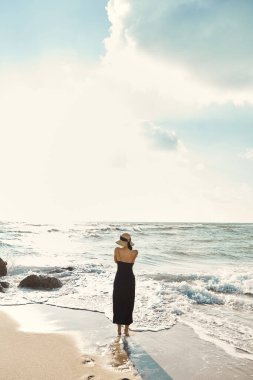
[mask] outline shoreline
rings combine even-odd
[[[203,380],[211,378],[215,380],[233,379],[248,380],[253,377],[253,361],[243,358],[237,358],[228,354],[221,348],[211,342],[201,339],[191,327],[179,322],[170,329],[156,332],[138,332],[132,331],[130,338],[117,337],[114,325],[103,314],[89,311],[62,308],[40,304],[32,304],[21,306],[0,306],[0,312],[5,311],[9,317],[14,318],[19,327],[17,334],[46,336],[45,341],[50,341],[52,335],[56,338],[63,336],[79,354],[79,363],[74,363],[80,365],[80,356],[88,358],[87,368],[82,364],[82,371],[92,370],[93,362],[89,362],[89,357],[94,359],[100,370],[94,379],[107,379],[106,371],[110,369],[112,374],[109,378],[118,380],[125,378],[138,380],[137,370],[143,380],[150,380],[156,378],[160,380],[186,380]],[[0,354],[0,364],[3,359]],[[15,380],[15,377],[9,378]]]

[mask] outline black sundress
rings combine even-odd
[[[134,307],[135,293],[135,277],[132,268],[134,263],[128,263],[120,261],[117,261],[118,268],[115,276],[113,290],[113,323],[125,325],[130,325],[133,321],[132,315]]]

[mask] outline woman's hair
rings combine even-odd
[[[132,247],[130,243],[132,241],[129,241],[128,244],[128,249],[131,250],[132,250]]]
[[[120,236],[120,240],[125,241],[123,242],[127,242],[127,246],[129,250],[132,250],[131,239],[131,237],[129,241],[127,238],[126,238],[122,236]]]

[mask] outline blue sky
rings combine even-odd
[[[2,109],[0,116],[1,141],[2,183],[0,190],[0,208],[3,218],[43,220],[99,220],[252,222],[253,208],[253,56],[252,52],[253,30],[251,24],[252,2],[248,0],[236,1],[200,0],[89,0],[25,0],[1,0],[0,6],[0,102]]]
[[[79,56],[84,59],[97,59],[105,52],[103,43],[103,39],[108,35],[109,24],[105,8],[107,0],[45,0],[41,1],[37,0],[13,0],[11,1],[1,0],[0,5],[0,55],[2,60],[22,60],[35,59],[44,54],[50,52],[54,52],[58,54],[74,54]]]

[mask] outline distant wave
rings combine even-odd
[[[13,245],[11,244],[9,244],[5,242],[0,241],[0,247],[13,247]]]
[[[157,280],[169,282],[179,282],[188,281],[201,280],[205,282],[212,280],[217,281],[218,281],[218,277],[215,276],[210,274],[211,275],[205,275],[193,273],[194,274],[180,274],[182,273],[176,274],[169,274],[158,273],[160,274],[149,275],[149,277],[151,277],[155,280]]]

